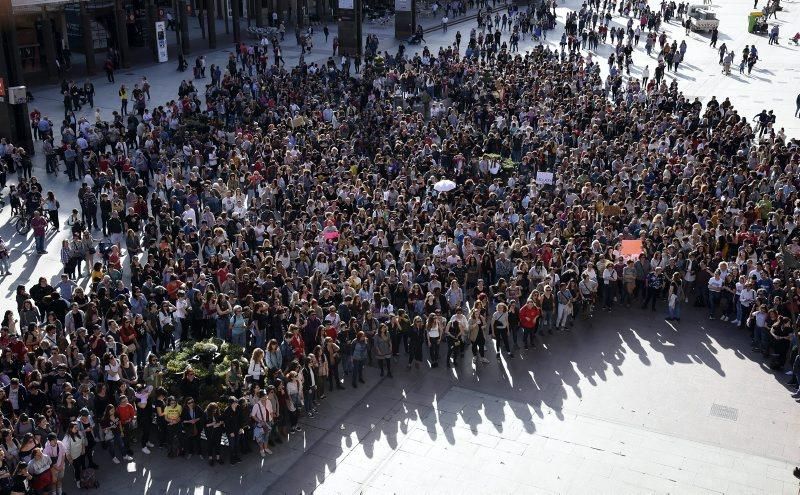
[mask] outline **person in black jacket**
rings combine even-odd
[[[222,464],[225,461],[220,457],[221,438],[224,431],[225,424],[219,407],[214,401],[206,407],[204,414],[204,419],[207,442],[206,451],[210,465],[212,466],[216,463]]]
[[[222,417],[225,433],[228,437],[230,461],[232,465],[242,461],[239,455],[239,443],[243,430],[240,415],[238,409],[238,400],[232,396],[228,400],[228,405],[223,412]]]
[[[184,451],[188,460],[194,453],[202,455],[200,444],[201,434],[204,424],[204,415],[202,410],[197,406],[194,398],[190,397],[186,399],[184,407],[181,414],[181,419],[184,442]]]

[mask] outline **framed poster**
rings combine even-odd
[[[348,9],[352,10],[354,7],[354,0],[339,0],[339,8],[342,9]]]

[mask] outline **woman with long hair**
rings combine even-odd
[[[205,410],[205,427],[207,451],[206,452],[210,467],[216,463],[220,464],[224,463],[220,455],[221,447],[221,438],[224,432],[224,421],[217,402],[210,402]]]

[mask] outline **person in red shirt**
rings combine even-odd
[[[294,334],[290,342],[296,358],[301,359],[305,356],[305,344],[299,328],[293,325],[289,330]]]
[[[519,316],[520,326],[523,331],[523,342],[525,350],[529,348],[529,342],[535,348],[535,341],[534,339],[536,326],[541,313],[541,309],[537,305],[533,298],[529,298],[519,311]]]
[[[135,346],[137,342],[137,334],[132,322],[128,316],[123,317],[123,322],[119,330],[120,336],[123,345],[127,350],[131,346]]]
[[[27,357],[28,350],[24,343],[17,334],[12,334],[10,338],[9,348],[15,357],[17,361],[22,361]]]
[[[124,441],[126,451],[125,454],[131,457],[133,453],[131,447],[135,430],[134,422],[136,418],[136,409],[129,401],[127,396],[121,394],[119,398],[119,404],[116,409],[116,412],[119,419]]]

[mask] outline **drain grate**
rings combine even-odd
[[[735,408],[714,403],[711,408],[710,413],[711,416],[729,420],[734,421],[738,421],[738,415],[739,411]]]

